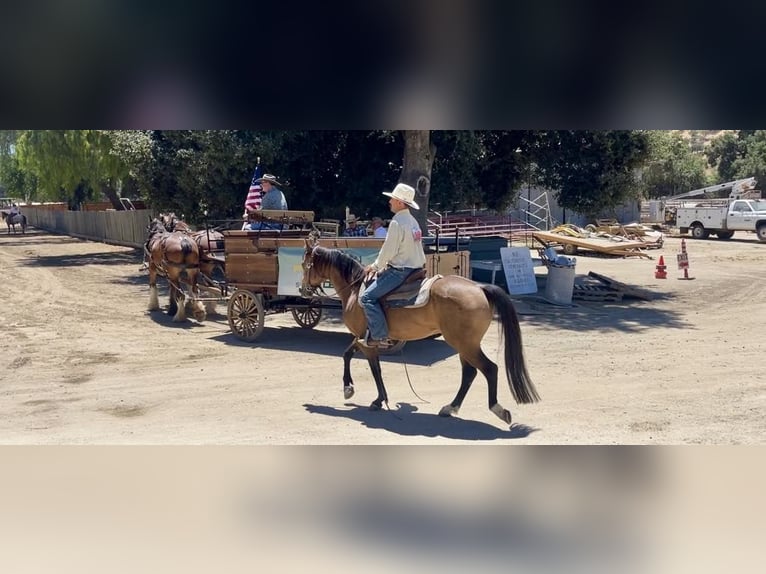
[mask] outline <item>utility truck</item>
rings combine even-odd
[[[696,204],[689,206],[679,206],[676,210],[676,224],[682,234],[690,232],[694,238],[703,239],[714,233],[719,239],[727,240],[731,238],[735,231],[748,231],[757,233],[759,241],[766,242],[766,201],[762,200],[740,199],[729,199]]]
[[[668,225],[676,225],[676,208],[694,205],[699,202],[714,202],[718,205],[728,204],[725,200],[746,199],[761,199],[762,193],[756,190],[756,181],[754,177],[745,178],[692,190],[676,195],[656,200],[650,200],[642,202],[642,214],[641,221],[649,223],[662,223]]]

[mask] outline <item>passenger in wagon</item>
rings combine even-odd
[[[346,221],[346,226],[343,232],[343,237],[367,237],[367,232],[365,226],[358,225],[359,219],[354,215],[350,213]]]
[[[371,224],[373,232],[373,236],[377,238],[385,238],[387,234],[387,230],[383,225],[383,218],[376,216],[371,219]]]

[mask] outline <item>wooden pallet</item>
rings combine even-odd
[[[623,297],[623,293],[611,289],[600,285],[580,284],[574,284],[572,299],[601,302],[616,302],[621,301]]]
[[[648,290],[632,286],[625,284],[603,275],[590,271],[588,276],[596,279],[610,288],[620,292],[625,296],[649,301],[655,298],[655,294]]]

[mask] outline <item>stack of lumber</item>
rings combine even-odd
[[[651,258],[642,251],[650,244],[640,240],[629,240],[624,237],[595,237],[586,232],[577,235],[571,228],[564,230],[553,230],[549,232],[538,231],[533,233],[533,237],[546,246],[563,245],[565,253],[570,254],[576,253],[578,249],[584,249],[611,255],[626,256],[635,256]]]

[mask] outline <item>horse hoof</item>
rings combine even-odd
[[[345,386],[343,390],[345,400],[346,399],[351,399],[354,395],[354,387],[351,385],[347,386]]]
[[[509,410],[503,408],[498,402],[489,409],[497,416],[502,420],[509,425],[511,424],[512,418],[511,414]]]
[[[369,410],[372,411],[380,411],[382,407],[381,408],[381,404],[375,401],[374,402],[370,404]]]
[[[440,411],[439,412],[439,416],[444,417],[450,417],[456,415],[458,411],[459,410],[451,405],[447,405],[443,407],[442,407]]]

